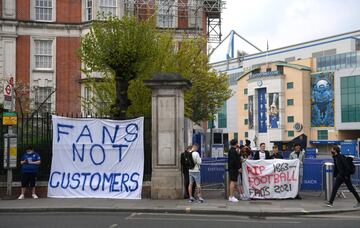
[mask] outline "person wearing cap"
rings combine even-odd
[[[37,199],[38,199],[38,197],[35,193],[35,191],[36,177],[41,163],[41,159],[39,154],[35,152],[31,146],[26,147],[26,151],[21,158],[20,165],[21,163],[21,173],[22,171],[21,180],[21,195],[17,199],[21,200],[25,198],[25,192],[27,187],[30,187],[32,191],[32,198]]]
[[[300,144],[299,143],[295,143],[294,147],[294,151],[290,154],[290,160],[294,159],[298,159],[300,163],[298,183],[298,193],[296,197],[296,199],[301,199],[300,192],[302,182],[303,178],[303,166],[305,155],[305,151],[303,150],[302,149]]]

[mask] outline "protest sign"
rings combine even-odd
[[[78,119],[53,116],[53,153],[51,171],[48,186],[48,197],[65,198],[111,198],[140,199],[142,187],[144,160],[143,133],[143,118],[119,121],[111,120],[86,118]]]
[[[248,197],[256,199],[267,199],[272,198],[276,199],[293,198],[298,194],[299,163],[299,159],[291,160],[276,159],[272,160],[247,160],[243,162],[242,170],[244,191],[245,195]]]

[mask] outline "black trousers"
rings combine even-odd
[[[190,197],[188,189],[189,183],[190,185],[189,172],[183,172],[184,180],[184,190],[185,188],[184,195],[184,199],[186,199]],[[194,181],[192,191],[192,195],[194,196],[196,186]]]
[[[345,183],[350,192],[352,193],[359,203],[360,203],[360,198],[358,194],[353,186],[352,182],[350,177],[344,178],[346,177],[340,176],[338,175],[336,178],[335,183],[334,183],[332,192],[331,197],[329,203],[331,203],[332,204],[335,198],[337,192],[342,183]]]

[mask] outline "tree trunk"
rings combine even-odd
[[[114,117],[118,119],[126,119],[126,113],[129,105],[128,96],[128,88],[129,84],[127,80],[123,79],[125,77],[122,77],[116,76],[116,80],[115,78],[116,84],[116,111]]]

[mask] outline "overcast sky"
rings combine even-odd
[[[232,29],[261,49],[266,51],[266,43],[268,39],[269,50],[281,47],[325,37],[352,31],[360,29],[360,0],[225,0],[226,4],[222,14],[222,29],[223,39]],[[227,40],[212,54],[210,61],[213,62],[225,60],[229,41]],[[249,53],[258,52],[239,38],[235,38],[235,54],[237,49],[243,50]],[[216,44],[211,44],[212,48],[216,47]]]

